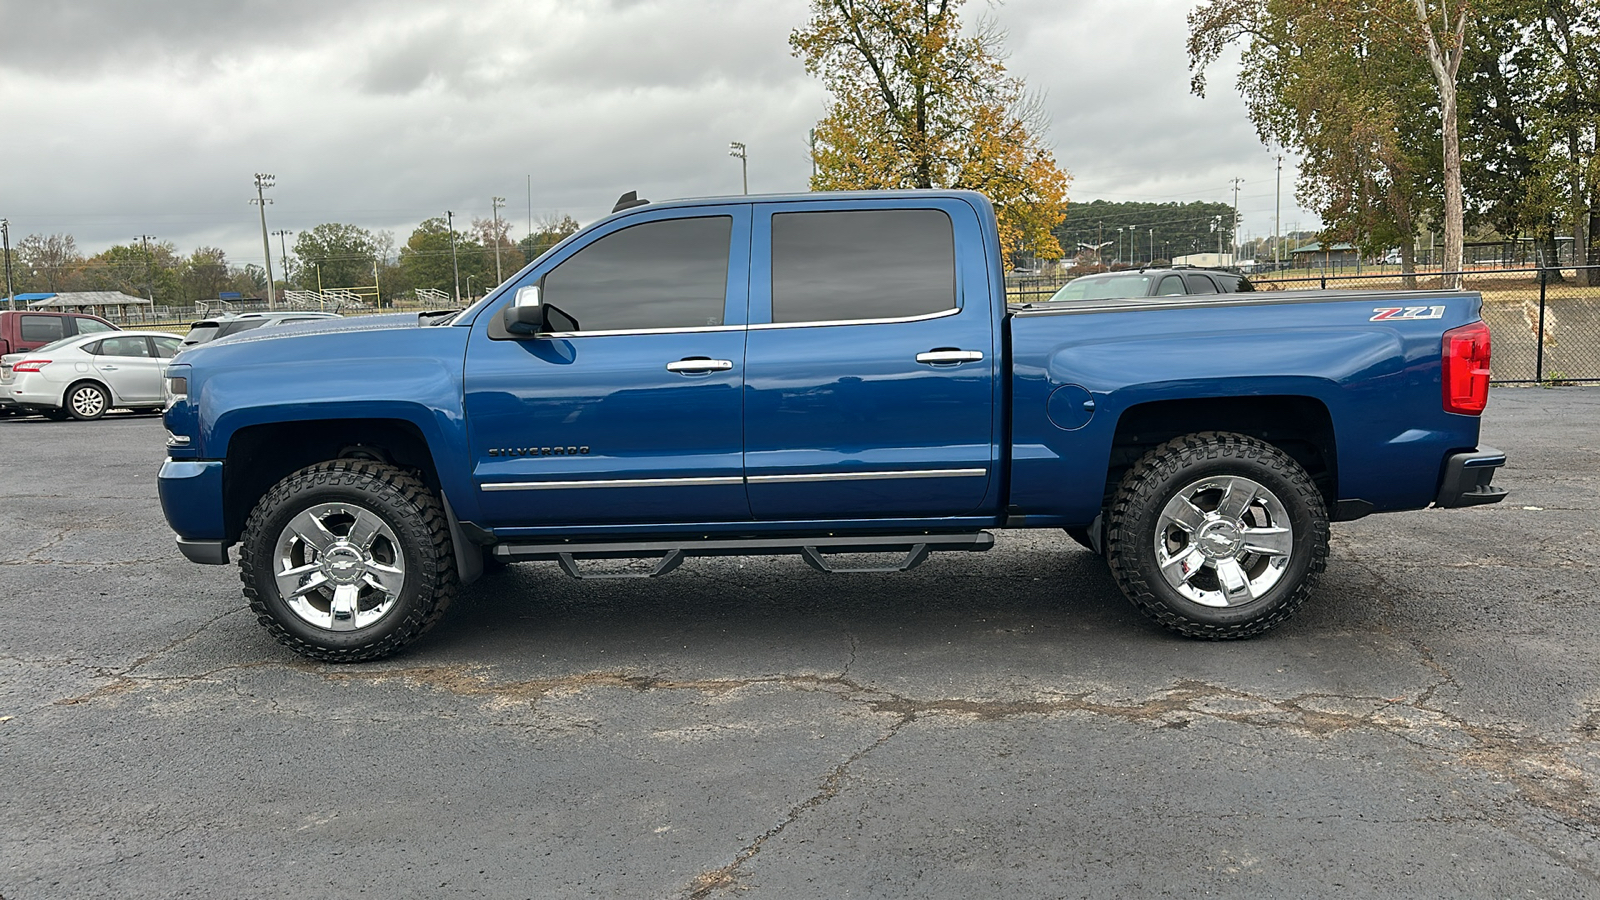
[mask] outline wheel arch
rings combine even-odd
[[[428,488],[443,497],[439,471],[425,434],[414,422],[397,418],[333,418],[296,420],[249,425],[238,429],[229,438],[223,469],[223,515],[228,540],[237,540],[255,503],[278,481],[301,468],[334,459],[371,459],[415,472]]]
[[[1253,437],[1277,447],[1294,459],[1311,477],[1331,512],[1338,506],[1338,452],[1332,416],[1323,400],[1305,395],[1264,395],[1151,401],[1130,406],[1120,414],[1114,433],[1103,495],[1104,502],[1109,502],[1123,476],[1147,451],[1174,438],[1204,431],[1233,432]]]

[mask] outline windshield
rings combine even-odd
[[[1130,298],[1147,296],[1152,276],[1143,274],[1132,274],[1103,278],[1080,278],[1066,285],[1050,297],[1050,301],[1067,301]]]
[[[182,341],[182,345],[189,346],[209,341],[216,337],[220,327],[219,323],[211,322],[202,322],[194,325]]]

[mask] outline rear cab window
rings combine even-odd
[[[919,318],[957,310],[954,234],[950,216],[940,209],[871,209],[807,212],[778,212],[771,217],[771,324],[788,324]]]
[[[21,341],[31,343],[43,343],[56,341],[66,336],[65,317],[51,315],[25,314],[20,317],[19,337]]]

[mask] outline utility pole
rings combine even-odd
[[[9,236],[9,219],[0,219],[0,244],[3,248],[7,298],[8,309],[15,310],[15,300],[12,279],[12,270],[10,257]]]
[[[748,196],[748,182],[747,159],[746,145],[743,142],[730,142],[730,156],[741,160],[743,180],[743,193]]]
[[[282,273],[288,281],[288,271],[285,238],[296,233],[292,231],[286,230],[279,230],[271,233],[280,238],[280,258]]]
[[[458,307],[461,303],[461,288],[455,236],[453,225],[453,212],[447,210],[447,226],[450,233],[453,273],[453,291],[454,301]]]
[[[156,236],[141,234],[134,239],[142,242],[147,265],[147,299],[151,300],[152,308],[154,304],[153,291],[153,260],[148,245],[148,240],[152,239]]]
[[[1230,230],[1230,238],[1233,258],[1232,263],[1237,265],[1238,247],[1238,231],[1239,227],[1238,212],[1238,196],[1240,188],[1244,180],[1237,177],[1231,180],[1234,197],[1232,226]]]
[[[1275,271],[1281,266],[1281,237],[1280,233],[1281,225],[1281,188],[1282,162],[1283,158],[1280,153],[1277,157],[1277,179],[1274,236],[1274,267]]]
[[[1149,230],[1150,242],[1151,263],[1153,266],[1156,259],[1155,248],[1154,229],[1152,226]]]
[[[497,284],[503,281],[501,270],[501,240],[499,211],[505,204],[505,198],[496,196],[492,200],[495,229],[494,235],[495,243],[496,274]]]
[[[275,290],[274,277],[270,257],[270,247],[265,216],[265,205],[272,202],[264,197],[264,190],[274,186],[275,176],[271,174],[255,173],[254,181],[259,196],[252,202],[259,206],[264,255],[264,261],[267,279],[267,297],[269,310],[275,308]]]

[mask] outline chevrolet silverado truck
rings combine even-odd
[[[195,563],[226,564],[235,547],[245,594],[260,621],[280,642],[313,659],[354,662],[387,656],[421,636],[486,565],[542,559],[577,577],[661,576],[692,556],[792,554],[827,572],[905,571],[935,552],[988,550],[994,529],[1056,528],[1103,557],[1123,593],[1154,621],[1191,638],[1222,639],[1255,636],[1281,623],[1307,600],[1326,561],[1330,523],[1374,513],[1499,502],[1506,492],[1491,482],[1505,455],[1477,444],[1488,391],[1490,345],[1477,294],[1458,292],[1284,292],[1081,303],[1007,304],[995,214],[984,196],[959,190],[813,194],[646,203],[625,195],[612,214],[563,241],[471,307],[453,312],[376,315],[255,332],[191,348],[169,369],[168,457],[159,474],[160,499],[182,552]]]

